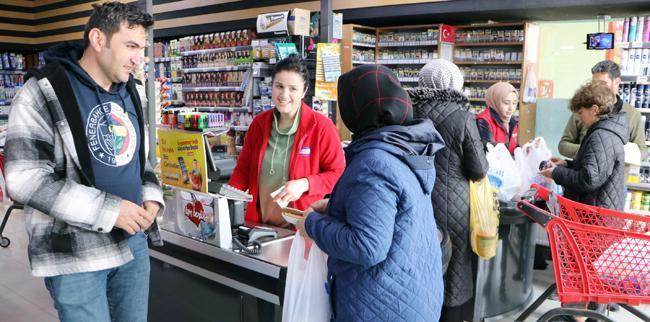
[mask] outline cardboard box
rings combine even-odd
[[[310,32],[310,11],[308,10],[297,8],[293,8],[295,9],[290,10],[288,20],[288,26],[289,34],[292,35],[309,36]]]

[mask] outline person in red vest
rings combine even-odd
[[[275,66],[272,76],[272,97],[275,107],[256,116],[250,126],[245,138],[243,148],[229,182],[233,187],[248,191],[254,198],[247,208],[245,217],[247,221],[260,222],[283,228],[290,228],[290,224],[282,217],[278,201],[288,202],[289,206],[301,210],[307,209],[311,204],[329,194],[345,168],[345,158],[335,125],[330,119],[315,111],[303,102],[308,86],[309,77],[307,69],[297,56],[293,55],[278,62]],[[277,195],[270,195],[279,190]]]
[[[513,116],[518,104],[518,91],[510,84],[506,82],[498,82],[489,87],[486,94],[486,102],[488,107],[484,111],[477,115],[477,124],[481,138],[484,144],[490,143],[494,145],[500,143],[504,143],[512,155],[518,144],[518,119]]]

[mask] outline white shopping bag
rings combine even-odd
[[[541,162],[547,161],[552,157],[552,153],[548,148],[543,137],[538,137],[515,150],[515,161],[520,171],[522,182],[519,192],[519,194],[523,194],[529,189],[532,184],[536,183],[552,191],[555,191],[555,183],[550,179],[539,174],[539,167]]]
[[[490,184],[498,188],[499,190],[498,196],[500,201],[511,201],[519,191],[521,184],[520,174],[515,163],[506,146],[502,142],[493,147],[489,142],[487,146],[488,151],[486,155],[489,164],[488,177]]]
[[[313,242],[308,253],[308,258],[305,260],[305,252],[306,242],[299,232],[294,237],[289,257],[285,289],[282,322],[330,322],[331,312],[328,295],[325,287],[327,280],[327,255]]]

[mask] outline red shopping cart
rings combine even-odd
[[[650,217],[646,217],[582,204],[552,193],[539,185],[533,185],[526,195],[517,204],[518,209],[546,229],[548,233],[556,283],[552,285],[515,320],[523,321],[556,290],[561,303],[582,303],[595,302],[601,304],[616,303],[643,321],[650,321],[649,317],[633,307],[642,304],[650,304]],[[546,321],[558,316],[582,316],[594,318],[603,321],[614,321],[599,312],[583,309],[560,307],[547,312],[537,321]]]

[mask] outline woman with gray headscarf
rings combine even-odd
[[[463,77],[458,67],[449,61],[436,59],[423,66],[419,76],[419,87],[409,90],[416,118],[431,118],[435,127],[444,139],[445,147],[436,154],[435,162],[436,170],[436,180],[432,197],[432,202],[437,225],[447,231],[451,238],[453,250],[445,279],[445,299],[440,321],[472,321],[477,257],[472,251],[469,242],[469,180],[478,180],[486,176],[488,165],[475,120],[475,116],[467,110],[469,101],[460,91],[463,85]]]

